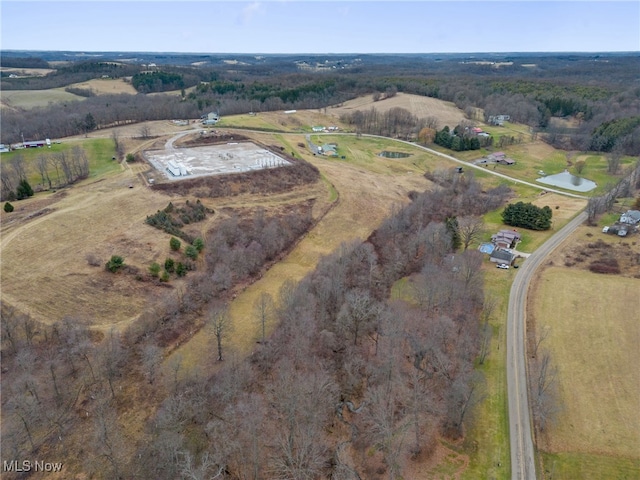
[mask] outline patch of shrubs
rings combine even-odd
[[[10,213],[14,211],[14,207],[13,206],[10,202],[6,202],[4,205],[4,210],[6,213]]]
[[[613,274],[619,274],[621,271],[617,259],[612,257],[610,258],[602,258],[593,262],[589,266],[589,270],[594,273]]]
[[[105,265],[106,270],[111,271],[109,272],[115,273],[119,270],[124,266],[124,258],[118,255],[113,255],[110,259]]]
[[[157,213],[146,218],[146,223],[165,232],[180,238],[191,244],[195,239],[180,229],[185,225],[202,221],[206,218],[207,213],[213,213],[212,209],[208,209],[198,200],[194,203],[187,200],[184,206],[180,207],[176,207],[170,202],[165,209],[156,211]]]

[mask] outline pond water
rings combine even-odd
[[[411,154],[401,152],[387,151],[383,151],[378,154],[378,156],[379,156],[387,158],[405,158],[410,156]]]
[[[536,181],[544,184],[581,192],[586,192],[594,189],[598,186],[595,182],[581,177],[576,176],[565,170],[564,172],[539,178]]]

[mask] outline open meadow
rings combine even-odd
[[[622,241],[614,236],[602,234],[598,228],[583,226],[553,255],[548,265],[538,272],[530,297],[530,328],[535,328],[535,338],[546,336],[539,347],[549,352],[557,372],[556,382],[559,388],[560,410],[555,423],[537,439],[546,473],[553,472],[553,478],[569,479],[574,478],[638,478],[640,473],[640,377],[635,367],[640,361],[637,346],[640,341],[640,328],[637,321],[638,284],[636,259],[640,253],[637,238],[630,238]],[[589,245],[597,245],[602,239],[609,248],[607,256],[617,256],[623,265],[621,275],[606,275],[589,272],[586,267],[599,253]],[[576,263],[579,253],[589,256]]]
[[[452,103],[425,96],[401,93],[397,93],[395,96],[377,101],[374,101],[371,95],[360,97],[345,102],[341,104],[332,106],[326,109],[326,114],[339,118],[341,115],[350,114],[357,111],[367,111],[374,107],[380,113],[386,113],[393,108],[403,108],[419,118],[435,117],[438,121],[438,128],[440,129],[447,125],[453,128],[465,118],[463,112]]]

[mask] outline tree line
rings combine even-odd
[[[79,146],[75,146],[69,151],[65,150],[54,153],[41,153],[35,159],[28,161],[20,153],[13,155],[11,159],[3,165],[3,170],[0,178],[1,184],[0,199],[5,200],[19,199],[16,192],[20,184],[28,181],[28,177],[35,172],[40,176],[40,182],[35,188],[46,189],[59,188],[71,184],[88,177],[90,172],[87,152]]]
[[[323,75],[293,72],[278,63],[280,70],[271,70],[264,65],[235,66],[232,73],[225,67],[192,68],[163,66],[162,71],[146,74],[135,78],[153,80],[152,85],[140,84],[143,91],[198,86],[183,99],[170,96],[157,96],[147,100],[145,96],[125,96],[126,101],[109,96],[61,106],[3,114],[2,142],[7,143],[17,142],[21,131],[30,138],[53,138],[82,133],[76,122],[90,112],[96,119],[98,128],[125,122],[179,118],[197,118],[207,111],[214,109],[225,115],[296,108],[307,109],[324,108],[364,94],[380,95],[393,91],[424,95],[453,102],[470,116],[477,107],[483,109],[486,117],[502,114],[510,115],[513,121],[528,125],[540,133],[539,137],[557,147],[584,150],[591,149],[606,151],[617,148],[627,155],[640,154],[640,127],[632,121],[640,115],[640,91],[627,80],[638,59],[624,57],[596,63],[581,58],[565,68],[549,59],[539,60],[546,65],[533,72],[526,69],[485,69],[477,65],[459,66],[447,61],[425,72],[416,73],[416,65],[403,64],[401,59],[395,59],[394,76],[389,75],[388,67],[374,63]],[[5,89],[47,88],[43,82],[55,80],[57,87],[80,81],[73,75],[83,75],[94,78],[103,71],[112,76],[140,74],[141,66],[125,66],[101,62],[92,64],[78,64],[58,71],[49,78],[14,79]],[[561,129],[550,122],[553,116],[572,117],[576,124],[569,129]],[[626,128],[607,128],[617,121],[622,121]],[[175,80],[166,83],[160,79],[163,75]],[[372,123],[366,119],[353,119],[357,122]],[[400,131],[395,135],[404,136],[406,132]],[[390,129],[381,124],[379,130]]]

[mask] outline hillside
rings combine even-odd
[[[327,114],[340,118],[341,115],[350,114],[356,111],[366,111],[374,108],[381,113],[385,113],[394,108],[402,108],[419,118],[435,117],[438,121],[438,128],[440,129],[446,126],[454,127],[465,118],[464,112],[457,107],[454,103],[441,100],[435,98],[412,94],[402,93],[397,93],[395,96],[377,101],[374,101],[371,95],[359,97],[327,108]]]

